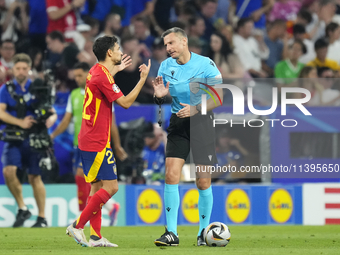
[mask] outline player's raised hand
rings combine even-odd
[[[132,64],[132,61],[131,56],[126,55],[128,54],[124,54],[122,57],[121,63],[118,67],[118,72],[123,70],[128,67]]]
[[[159,76],[155,78],[156,79],[152,81],[152,85],[153,85],[156,97],[160,98],[166,96],[168,94],[169,90],[169,86],[170,82],[167,82],[166,86],[165,84],[164,86],[163,78],[160,76]]]
[[[149,73],[151,65],[151,61],[149,58],[148,65],[147,67],[145,64],[140,65],[139,68],[140,73],[141,71],[140,75],[141,79],[146,79]]]

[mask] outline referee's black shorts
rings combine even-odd
[[[179,118],[176,114],[172,114],[170,120],[170,124],[167,130],[168,132],[166,150],[166,157],[180,158],[186,160],[189,154],[191,148],[194,163],[201,165],[212,165],[217,164],[215,149],[215,130],[213,126],[214,115],[211,111],[204,115],[197,114],[190,118]]]

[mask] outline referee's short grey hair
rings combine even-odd
[[[183,37],[188,38],[186,32],[182,29],[178,27],[174,27],[172,28],[171,28],[165,31],[161,36],[161,38],[163,38],[171,33],[176,33],[174,34],[181,35]]]

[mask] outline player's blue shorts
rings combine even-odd
[[[84,173],[86,182],[94,182],[100,180],[113,180],[117,179],[116,162],[111,148],[105,148],[100,152],[91,152],[79,150],[81,157],[83,168]]]
[[[2,157],[1,162],[2,160],[3,167],[10,166],[17,166],[19,170],[27,170],[27,174],[41,175],[41,170],[39,166],[39,162],[41,158],[41,155],[32,149],[29,144],[28,138],[26,141],[20,142],[5,143],[3,148]]]
[[[75,174],[77,170],[77,168],[83,168],[82,163],[80,151],[77,145],[77,147],[74,148],[74,153],[72,161],[73,165],[73,169],[74,173]]]

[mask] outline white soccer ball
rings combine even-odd
[[[230,242],[231,234],[229,229],[228,226],[223,223],[219,222],[214,222],[212,223],[206,227],[203,233],[203,237],[206,242],[208,246],[217,247],[223,247],[227,245]]]

